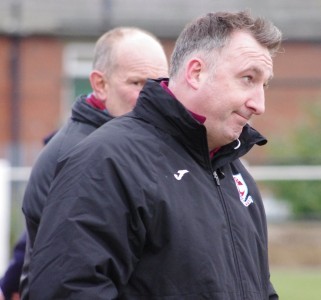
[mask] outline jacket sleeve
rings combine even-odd
[[[135,192],[128,189],[134,185],[126,173],[110,161],[99,161],[89,162],[84,166],[81,161],[68,163],[61,171],[52,186],[42,217],[31,258],[29,275],[30,291],[29,299],[71,299],[83,300],[94,299],[116,299],[119,295],[120,287],[127,283],[139,258],[145,237],[145,231],[142,221],[133,204],[133,199]]]

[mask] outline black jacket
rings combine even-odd
[[[240,138],[241,146],[236,150],[237,141],[222,147],[211,161],[208,152],[205,127],[196,121],[182,105],[162,88],[157,81],[148,81],[141,93],[134,111],[103,126],[83,141],[63,162],[63,166],[54,183],[50,192],[34,248],[30,271],[30,299],[80,299],[182,300],[197,299],[226,300],[256,300],[277,299],[269,280],[266,219],[261,196],[252,178],[238,159],[256,144],[263,144],[267,141],[249,125],[245,126]]]
[[[23,270],[21,286],[22,299],[28,299],[28,289],[27,285],[28,267],[29,262],[28,257],[30,256],[38,229],[42,213],[57,166],[58,158],[66,154],[71,148],[75,146],[88,135],[112,118],[107,112],[96,109],[86,102],[86,95],[81,95],[75,102],[72,108],[71,117],[64,126],[60,129],[43,149],[33,167],[26,189],[23,201],[22,209],[26,220],[27,234],[26,258]]]

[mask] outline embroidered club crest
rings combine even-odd
[[[240,200],[244,206],[248,207],[253,201],[252,197],[249,195],[248,194],[248,188],[241,174],[235,174],[237,175],[233,175],[234,180],[238,191],[239,193]]]

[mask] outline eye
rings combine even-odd
[[[267,82],[263,84],[264,89],[268,89],[269,85],[269,82]]]
[[[253,76],[249,75],[245,76],[243,78],[246,83],[251,83],[253,80]]]
[[[143,87],[144,83],[145,85],[145,80],[133,80],[131,83],[131,84],[136,86],[139,87]]]

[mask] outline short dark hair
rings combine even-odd
[[[269,21],[260,17],[254,18],[247,10],[234,13],[230,12],[221,12],[209,13],[196,19],[189,24],[187,24],[177,39],[171,58],[170,69],[170,78],[176,75],[187,57],[196,52],[206,55],[210,55],[214,49],[220,49],[224,47],[229,40],[232,33],[237,30],[247,31],[263,46],[267,48],[272,56],[277,52],[280,46],[282,38],[282,35],[279,29]]]

